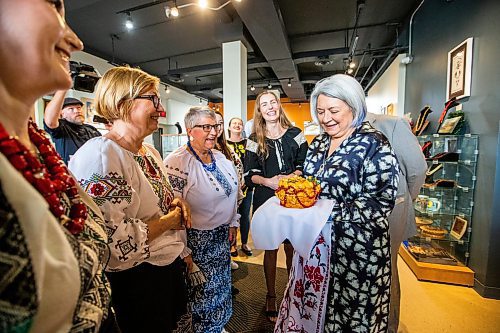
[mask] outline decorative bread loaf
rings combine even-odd
[[[294,176],[292,177],[280,179],[277,190],[275,192],[276,196],[280,199],[281,206],[292,208],[307,208],[313,206],[317,200],[321,189],[318,181],[313,177],[309,177],[305,178],[300,176]]]

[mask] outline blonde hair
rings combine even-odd
[[[110,121],[118,119],[126,121],[130,120],[130,114],[134,98],[152,89],[158,89],[160,81],[157,77],[151,75],[137,68],[123,67],[116,67],[107,71],[104,75],[98,82],[96,86],[94,102],[97,113]]]
[[[253,127],[257,142],[258,146],[257,154],[262,157],[267,158],[269,154],[269,150],[266,143],[266,122],[261,113],[260,108],[260,100],[262,96],[269,94],[273,95],[276,99],[279,104],[279,121],[282,128],[287,129],[293,126],[289,119],[287,117],[281,103],[279,99],[275,93],[271,91],[263,91],[257,96],[254,109],[254,120]]]

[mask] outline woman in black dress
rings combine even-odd
[[[286,116],[277,96],[272,91],[264,91],[257,96],[254,114],[254,131],[247,141],[245,161],[245,181],[248,187],[254,187],[253,206],[253,212],[274,195],[280,179],[284,177],[302,174],[302,170],[308,145],[302,132],[299,128],[293,126]],[[275,302],[276,298],[275,286],[277,255],[277,250],[266,250],[264,258],[264,270],[267,288],[266,303],[266,315],[270,321],[276,321],[277,315]],[[289,242],[285,241],[286,262],[288,271],[290,270],[293,253],[293,247]]]
[[[251,256],[254,254],[248,245],[247,246],[250,224],[250,211],[253,193],[253,189],[249,189],[245,184],[242,189],[245,196],[239,206],[238,213],[241,215],[240,220],[241,249],[247,256]],[[246,144],[247,140],[242,136],[243,128],[243,120],[234,116],[229,122],[228,132],[229,136],[226,141],[229,146],[231,146],[242,162],[244,162]],[[235,247],[236,254],[237,256],[237,251]]]

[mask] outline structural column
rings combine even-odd
[[[225,127],[226,129],[230,119],[234,117],[238,117],[242,119],[245,124],[247,120],[247,48],[239,41],[234,41],[232,42],[223,43],[222,47],[223,53],[223,100]]]

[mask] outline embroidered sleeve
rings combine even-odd
[[[174,192],[174,196],[177,197],[185,198],[187,194],[188,189],[188,185],[189,165],[188,167],[189,159],[186,155],[180,154],[180,151],[176,151],[167,156],[164,160],[164,163],[170,184],[172,187]]]
[[[129,209],[131,205],[133,190],[129,183],[125,180],[123,176],[116,172],[110,172],[104,175],[96,173],[92,174],[88,179],[80,179],[81,186],[97,204],[104,215],[109,242],[110,250],[112,255],[108,266],[112,269],[117,267],[126,262],[132,262],[134,266],[141,262],[149,257],[149,247],[146,243],[148,230],[146,224],[139,219],[135,218],[130,214],[133,209]]]
[[[257,153],[258,148],[258,144],[250,139],[247,140],[245,158],[243,165],[244,165],[244,173],[243,175],[245,183],[249,188],[253,188],[255,186],[251,180],[253,175],[258,175],[263,176],[262,166],[259,157]]]
[[[76,153],[70,164],[70,168],[86,193],[90,196],[100,209],[105,220],[105,224],[111,256],[108,265],[108,270],[112,271],[132,267],[142,262],[150,256],[149,244],[147,244],[148,230],[146,223],[136,217],[141,201],[138,192],[132,186],[130,165],[137,165],[134,161],[124,161],[124,156],[110,148],[95,154],[96,147],[84,147],[84,150]]]
[[[299,146],[297,153],[297,156],[295,162],[295,166],[296,170],[298,170],[302,171],[304,166],[304,162],[307,154],[308,148],[308,144],[302,132],[301,132],[296,136],[294,140],[296,141]]]
[[[363,178],[362,185],[352,184],[349,186],[357,187],[350,190],[359,193],[353,202],[349,204],[342,202],[335,206],[332,212],[331,217],[334,222],[345,222],[363,224],[368,230],[379,229],[388,229],[388,224],[387,217],[391,212],[396,200],[398,181],[399,166],[394,153],[388,143],[379,143],[373,153],[366,155],[364,160],[361,173]],[[336,177],[346,177],[345,181],[349,181],[347,174],[342,168],[348,168],[349,161],[345,160],[333,176]]]

